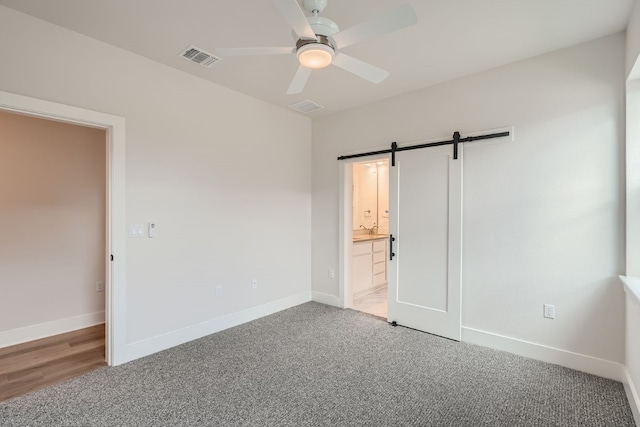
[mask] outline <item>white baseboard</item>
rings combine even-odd
[[[622,374],[623,365],[619,363],[534,343],[471,328],[466,327],[462,327],[462,341],[480,345],[504,351],[533,359],[555,364],[617,381],[623,381]]]
[[[224,316],[154,337],[126,345],[124,351],[124,357],[118,360],[118,364],[125,363],[206,336],[280,311],[311,301],[311,292],[305,292]]]
[[[636,425],[640,426],[640,397],[635,386],[628,370],[625,365],[622,370],[624,388],[633,414]]]
[[[43,338],[76,330],[100,324],[105,322],[105,311],[93,313],[66,318],[56,320],[0,332],[0,348],[18,344]]]
[[[328,294],[320,292],[314,291],[312,293],[312,300],[316,302],[337,307],[342,308],[342,304],[338,296]]]

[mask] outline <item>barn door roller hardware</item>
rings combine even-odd
[[[482,135],[472,136],[461,138],[460,132],[455,131],[451,140],[428,143],[402,147],[398,147],[397,143],[393,142],[390,149],[341,156],[336,159],[341,160],[368,156],[391,153],[392,166],[395,166],[395,154],[396,152],[447,145],[453,145],[453,153],[454,159],[458,159],[458,147],[460,143],[504,137],[511,135],[509,131]]]

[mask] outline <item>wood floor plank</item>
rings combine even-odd
[[[0,353],[0,401],[15,397],[73,378],[104,366],[106,366],[105,351],[104,324],[89,328],[39,340],[35,342],[21,344],[13,348]]]
[[[104,335],[105,324],[100,324],[94,326],[53,336],[40,339],[7,347],[0,348],[0,361],[1,358],[24,353],[48,347],[59,343],[70,342],[74,342],[78,340],[82,340],[83,337],[94,334],[100,334]]]
[[[59,375],[66,375],[67,372],[72,372],[77,368],[86,365],[90,365],[99,362],[106,364],[104,360],[103,352],[98,349],[67,357],[55,362],[39,367],[39,369],[42,373],[45,379],[49,378],[53,378]],[[13,379],[9,376],[10,381]]]
[[[93,361],[93,362],[75,366],[71,367],[62,371],[51,372],[49,375],[45,375],[45,379],[46,385],[50,385],[82,375],[88,372],[92,371],[96,368],[106,366],[106,362],[102,361]]]
[[[16,354],[0,359],[0,374],[5,374],[13,371],[17,371],[29,368],[59,358],[61,354],[71,350],[71,347],[66,343],[58,343],[51,346],[42,348],[24,353]]]
[[[82,375],[104,366],[107,364],[103,361],[101,362],[95,362],[77,367],[72,370],[69,370],[62,373],[53,374],[41,380],[23,381],[11,384],[11,387],[0,387],[0,401],[2,401],[57,384]]]
[[[42,380],[44,377],[41,367],[34,367],[19,371],[6,374],[7,382],[11,384],[15,384],[26,381],[37,380]]]
[[[71,346],[80,344],[98,339],[103,340],[105,339],[105,330],[98,330],[88,334],[72,338],[68,341]]]
[[[45,348],[22,354],[8,357],[5,359],[0,359],[0,374],[4,374],[13,371],[17,371],[44,364],[61,358],[67,355],[79,354],[85,351],[97,349],[104,345],[104,341],[95,340],[72,346],[67,343],[57,344],[51,347]]]

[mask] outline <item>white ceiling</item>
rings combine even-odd
[[[391,76],[377,86],[333,66],[313,72],[303,93],[295,95],[285,95],[286,90],[297,68],[295,54],[228,58],[207,69],[181,58],[177,55],[190,44],[210,52],[222,47],[294,46],[291,28],[269,0],[0,0],[0,4],[67,28],[284,108],[298,101],[310,99],[326,108],[309,114],[313,117],[368,103],[614,33],[625,30],[634,0],[410,0],[418,16],[417,25],[344,49],[345,53],[389,71]],[[407,0],[330,0],[323,15],[335,21],[342,29],[346,29]]]

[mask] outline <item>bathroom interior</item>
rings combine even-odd
[[[387,291],[388,279],[387,272],[389,224],[389,161],[385,159],[353,164],[353,241],[351,267],[351,297],[353,309],[387,319]]]

